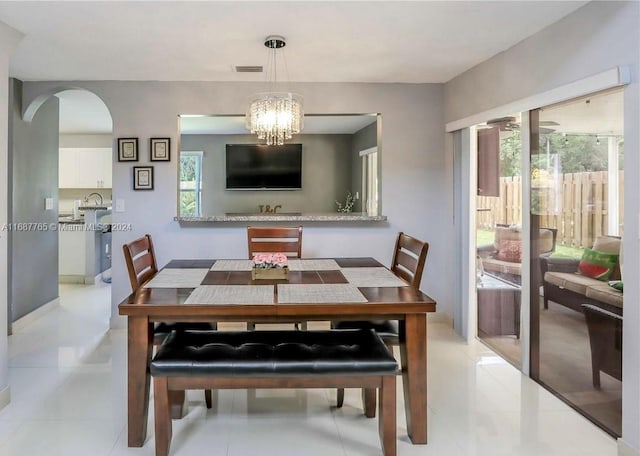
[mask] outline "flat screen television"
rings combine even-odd
[[[226,188],[230,190],[298,190],[302,188],[302,144],[273,145],[235,144],[226,144]]]

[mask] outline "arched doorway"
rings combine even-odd
[[[15,108],[10,128],[10,190],[11,196],[10,219],[13,223],[36,222],[35,229],[22,233],[14,232],[9,242],[10,260],[10,296],[9,321],[14,328],[30,321],[50,306],[59,304],[59,282],[93,285],[108,276],[110,247],[105,251],[105,241],[110,237],[109,222],[111,191],[112,149],[112,120],[108,108],[100,98],[87,90],[68,87],[59,87],[39,97],[23,110],[23,117]],[[21,279],[25,270],[39,276],[39,287],[23,286]],[[22,96],[22,82],[12,80],[12,93],[17,107]],[[110,301],[110,287],[105,287],[106,299]],[[87,210],[79,208],[95,205]],[[33,288],[44,291],[36,293]]]

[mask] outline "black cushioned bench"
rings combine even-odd
[[[379,336],[371,330],[332,330],[328,331],[243,331],[239,332],[193,331],[173,332],[159,349],[151,363],[151,373],[154,378],[155,434],[156,456],[168,456],[172,431],[170,414],[169,391],[206,388],[231,389],[258,388],[325,388],[344,387],[380,389],[379,411],[379,433],[384,456],[396,456],[396,399],[395,376],[399,367]]]

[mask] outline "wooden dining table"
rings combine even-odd
[[[420,291],[406,285],[374,258],[335,258],[331,259],[309,259],[290,261],[287,279],[269,280],[252,280],[250,260],[172,260],[145,285],[119,303],[119,314],[127,316],[128,323],[127,402],[129,447],[142,447],[146,437],[150,387],[149,366],[153,350],[153,327],[156,322],[255,322],[366,320],[398,320],[406,420],[408,435],[414,444],[427,444],[427,334],[426,313],[435,311],[436,303],[432,298]]]

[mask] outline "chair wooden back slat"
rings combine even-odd
[[[150,234],[146,235],[127,244],[123,244],[123,251],[129,275],[132,291],[136,291],[141,286],[153,277],[158,271],[156,259],[152,241]]]
[[[257,227],[249,226],[247,229],[249,258],[252,259],[254,254],[259,253],[283,253],[292,258],[300,258],[302,246],[302,226],[294,227]]]
[[[397,239],[393,257],[391,269],[395,274],[414,288],[419,288],[428,251],[429,244],[410,236],[400,232]]]

